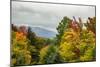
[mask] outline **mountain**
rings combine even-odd
[[[45,28],[39,27],[31,27],[33,33],[34,31],[36,35],[41,37],[50,38],[55,37],[56,36],[56,32],[50,30]]]

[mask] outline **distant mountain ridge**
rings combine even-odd
[[[41,37],[50,38],[56,37],[57,31],[53,29],[41,26],[35,26],[27,24],[14,24],[19,27],[22,26],[26,26],[27,28],[30,27],[33,33],[34,32],[37,36]]]
[[[56,37],[56,32],[52,31],[48,29],[45,29],[41,27],[34,27],[30,26],[33,33],[34,31],[36,35],[42,37],[49,38]]]

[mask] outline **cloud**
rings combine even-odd
[[[75,16],[76,18],[81,17],[83,19],[88,19],[86,18],[95,16],[95,7],[91,6],[87,6],[71,5],[64,5],[52,4],[40,3],[28,2],[24,2],[12,1],[12,23],[17,24],[27,24],[35,26],[42,26],[47,27],[52,29],[56,29],[56,28],[58,24],[64,16],[69,16],[67,17],[72,18],[72,16]]]

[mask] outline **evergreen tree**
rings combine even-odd
[[[61,42],[61,38],[64,33],[65,29],[66,31],[69,26],[69,23],[72,21],[67,17],[66,16],[64,17],[63,18],[59,24],[57,28],[58,34],[56,35],[57,39],[57,43],[55,44],[59,44]]]
[[[27,34],[28,32],[27,37],[29,40],[31,45],[36,45],[36,36],[34,32],[32,32],[31,27],[28,27],[28,31]]]

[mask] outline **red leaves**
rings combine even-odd
[[[74,16],[73,18],[74,20],[71,22],[70,27],[76,32],[78,32],[79,28],[79,24],[76,20]]]
[[[23,33],[23,35],[27,35],[27,28],[24,26],[20,26],[18,30],[18,31]]]

